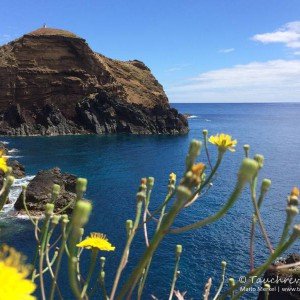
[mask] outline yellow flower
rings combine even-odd
[[[237,140],[232,140],[232,137],[229,135],[222,133],[220,135],[218,134],[209,138],[209,142],[217,146],[218,146],[219,150],[224,151],[228,150],[227,149],[232,152],[236,151],[235,150],[234,147],[236,146],[237,142]]]
[[[30,266],[24,264],[24,256],[13,248],[3,245],[0,250],[0,280],[1,284],[0,289],[0,300],[33,300],[37,298],[31,295],[36,289],[36,285],[30,280],[25,278],[30,274]]]
[[[8,159],[5,155],[4,157],[5,151],[4,149],[0,149],[0,170],[4,171],[2,172],[7,172],[8,168],[7,163],[7,159]]]
[[[76,245],[77,247],[86,248],[88,249],[95,248],[102,251],[114,251],[115,249],[115,247],[111,245],[111,244],[106,237],[107,236],[101,233],[96,233],[94,232],[90,234],[90,237],[88,237],[84,240]]]

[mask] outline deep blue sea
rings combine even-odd
[[[88,189],[86,197],[93,201],[93,212],[85,232],[97,231],[105,233],[116,247],[116,251],[106,254],[107,285],[110,286],[125,240],[125,220],[135,217],[135,197],[141,177],[151,176],[155,177],[155,186],[150,206],[154,210],[165,196],[169,172],[176,172],[179,178],[184,170],[184,163],[189,143],[194,138],[202,139],[202,129],[208,129],[210,134],[226,132],[238,140],[237,151],[233,153],[226,153],[213,187],[207,195],[182,212],[178,217],[175,226],[183,226],[201,219],[217,211],[225,202],[233,189],[239,165],[243,157],[243,144],[251,144],[251,155],[258,153],[265,155],[265,165],[260,174],[260,179],[269,177],[272,181],[272,187],[262,207],[262,214],[272,243],[276,244],[280,235],[285,218],[286,198],[292,187],[300,184],[300,121],[300,104],[173,104],[180,112],[194,115],[189,119],[190,133],[184,136],[134,136],[126,135],[92,136],[30,137],[2,138],[10,143],[8,147],[19,149],[18,158],[25,166],[27,175],[34,175],[37,171],[58,166],[65,172],[70,172],[89,179]],[[220,264],[223,259],[228,262],[227,277],[237,278],[249,271],[249,230],[253,210],[248,188],[227,215],[216,223],[184,234],[168,236],[162,243],[154,258],[148,279],[143,299],[150,299],[150,294],[154,294],[160,299],[167,299],[173,270],[175,245],[179,243],[183,245],[183,252],[180,263],[180,276],[177,282],[177,289],[187,292],[187,298],[201,299],[205,282],[212,276],[214,288],[218,287],[221,270]],[[6,227],[2,231],[0,239],[10,245],[25,253],[28,257],[32,257],[35,245],[33,231],[29,221],[7,217],[4,221]],[[134,242],[126,275],[145,247],[142,233],[138,234]],[[264,261],[268,252],[262,239],[258,237],[256,241],[255,255],[256,263]],[[210,146],[212,160],[215,161],[217,152],[215,146]],[[299,251],[299,241],[291,251]],[[206,162],[205,155],[202,151],[200,160]],[[255,295],[248,295],[246,299],[254,299]],[[69,294],[65,299],[73,299]]]

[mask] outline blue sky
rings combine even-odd
[[[300,101],[300,4],[299,0],[156,0],[107,0],[81,1],[77,0],[27,1],[2,0],[0,15],[0,43],[2,44],[42,26],[45,21],[49,27],[67,29],[85,38],[93,50],[110,57],[123,60],[136,59],[144,61],[163,85],[171,102],[255,102]]]

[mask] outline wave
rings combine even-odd
[[[8,215],[14,212],[14,205],[22,191],[22,186],[24,185],[28,185],[31,180],[36,176],[26,176],[23,178],[19,179],[15,179],[14,183],[11,188],[9,195],[9,197],[10,203],[4,205],[3,209],[4,215]]]
[[[17,159],[17,158],[21,158],[24,156],[16,155],[7,155],[9,156],[5,156],[10,159],[12,158]]]
[[[186,118],[191,119],[197,118],[199,117],[195,115],[191,115]]]
[[[10,143],[6,141],[0,141],[0,143],[5,144],[3,145],[8,145]]]
[[[208,119],[204,119],[206,120],[205,121],[210,122],[212,121]]]
[[[15,148],[13,148],[7,151],[9,153],[15,153],[19,152],[19,150]]]

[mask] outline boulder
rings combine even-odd
[[[35,215],[40,213],[44,211],[45,204],[51,201],[51,194],[53,185],[56,184],[60,185],[61,189],[60,194],[55,204],[55,211],[58,211],[63,208],[75,199],[76,195],[75,193],[76,187],[76,176],[71,174],[66,173],[62,173],[59,168],[54,168],[52,169],[39,171],[36,176],[32,179],[27,187],[26,198],[27,207],[32,214]],[[16,210],[20,211],[24,209],[23,202],[23,194],[21,193],[14,206]],[[64,213],[70,213],[73,208],[72,204]]]
[[[300,299],[300,288],[299,290],[300,275],[296,274],[284,273],[283,270],[276,270],[269,268],[265,273],[263,277],[263,282],[270,284],[271,290],[270,288],[269,296],[268,300],[296,300]],[[300,254],[289,254],[286,258],[282,258],[272,265],[273,267],[282,265],[287,264],[292,264],[300,261]],[[265,300],[265,294],[262,290],[258,295],[258,300]],[[298,266],[297,269],[299,271],[300,266]]]

